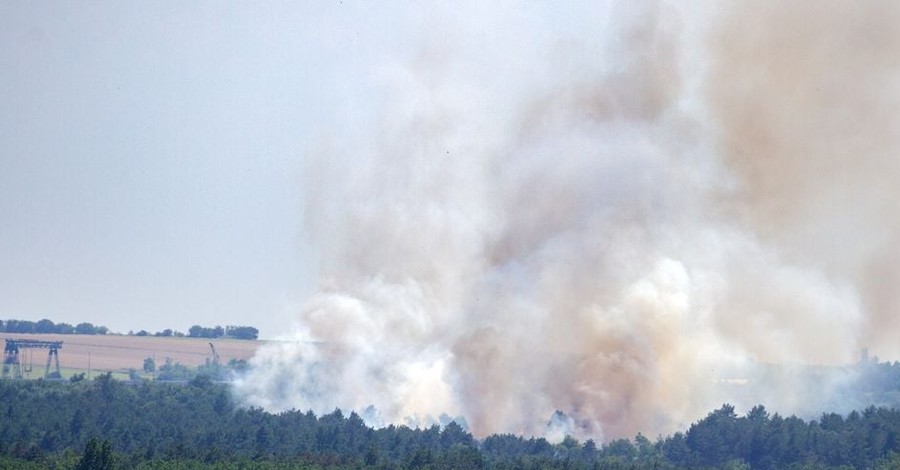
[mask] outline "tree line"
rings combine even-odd
[[[218,325],[213,327],[206,327],[199,325],[193,325],[188,330],[187,337],[198,338],[205,338],[212,339],[224,337],[245,340],[256,340],[258,337],[258,329],[250,326],[235,326],[231,325],[224,327]],[[173,336],[181,337],[185,336],[182,332],[166,329],[151,335],[164,337]],[[129,334],[134,334],[137,336],[149,336],[151,334],[144,330],[135,333],[131,332]]]
[[[84,322],[73,325],[64,322],[56,323],[48,319],[43,319],[36,322],[27,320],[9,319],[0,321],[0,333],[39,334],[68,334],[91,335],[105,335],[111,332],[107,327]],[[203,327],[199,325],[193,325],[188,331],[188,337],[205,338],[212,338],[227,337],[245,340],[257,340],[259,332],[257,328],[250,326],[239,326],[231,325],[224,327],[219,326],[211,327]],[[182,337],[186,334],[169,328],[151,334],[145,330],[127,332],[129,336]]]
[[[107,374],[90,381],[59,382],[41,381],[0,381],[0,468],[77,468],[82,462],[101,462],[108,468],[244,468],[495,469],[532,468],[536,469],[739,468],[898,468],[900,464],[900,410],[872,407],[842,415],[829,412],[814,420],[771,414],[761,405],[739,417],[731,405],[723,405],[682,432],[652,440],[640,434],[631,439],[619,439],[599,444],[591,440],[582,442],[569,436],[557,444],[542,438],[497,434],[478,440],[456,423],[415,429],[399,425],[376,429],[368,427],[359,415],[338,410],[321,416],[298,410],[275,413],[238,406],[226,385],[217,384],[201,374],[182,386],[142,380],[134,383],[119,382]]]
[[[110,330],[104,326],[96,326],[88,322],[84,322],[73,325],[66,323],[55,323],[48,319],[43,319],[36,322],[27,320],[8,319],[4,321],[0,319],[0,332],[7,333],[38,334],[68,334],[91,335],[106,335]]]
[[[258,338],[258,329],[248,326],[227,326],[224,328],[220,326],[210,327],[205,327],[198,325],[193,325],[188,331],[188,337],[207,338],[217,338],[225,336],[237,339],[254,340]]]

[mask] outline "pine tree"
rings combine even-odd
[[[76,468],[78,470],[112,470],[114,465],[110,442],[106,440],[101,441],[95,437],[91,437],[86,445],[84,453]]]

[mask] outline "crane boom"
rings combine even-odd
[[[220,364],[220,359],[219,355],[216,350],[215,347],[212,342],[208,342],[211,349],[213,357],[213,363],[217,368]]]

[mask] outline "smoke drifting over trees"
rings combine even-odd
[[[306,168],[304,218],[318,258],[319,290],[300,311],[291,341],[269,344],[252,360],[253,370],[236,388],[248,403],[272,409],[359,410],[371,424],[435,422],[443,414],[463,417],[477,436],[500,432],[548,435],[559,431],[547,422],[557,409],[568,417],[561,432],[604,438],[673,431],[732,397],[720,380],[752,372],[756,362],[838,364],[852,362],[864,344],[883,356],[896,355],[898,255],[898,69],[900,56],[900,7],[885,2],[825,2],[749,2],[683,7],[661,3],[624,2],[564,13],[497,5],[408,12],[397,20],[414,50],[391,50],[375,67],[359,71],[359,80],[373,82],[378,95],[358,105],[372,107],[325,131]],[[794,394],[788,376],[779,385],[749,382],[740,392],[780,412],[815,412],[816,402]]]

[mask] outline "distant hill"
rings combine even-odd
[[[220,338],[213,339],[184,337],[135,336],[119,335],[33,334],[0,333],[0,339],[27,339],[49,341],[63,341],[62,348],[59,352],[59,360],[65,376],[90,370],[94,372],[126,372],[130,369],[142,370],[144,361],[148,357],[153,358],[157,365],[161,365],[168,359],[190,367],[202,365],[213,358],[209,343],[213,343],[222,363],[227,363],[231,360],[249,360],[264,341],[255,341]],[[29,349],[20,352],[20,361],[23,367],[30,364],[33,371],[30,376],[34,378],[43,376],[43,371],[47,361],[48,349]]]

